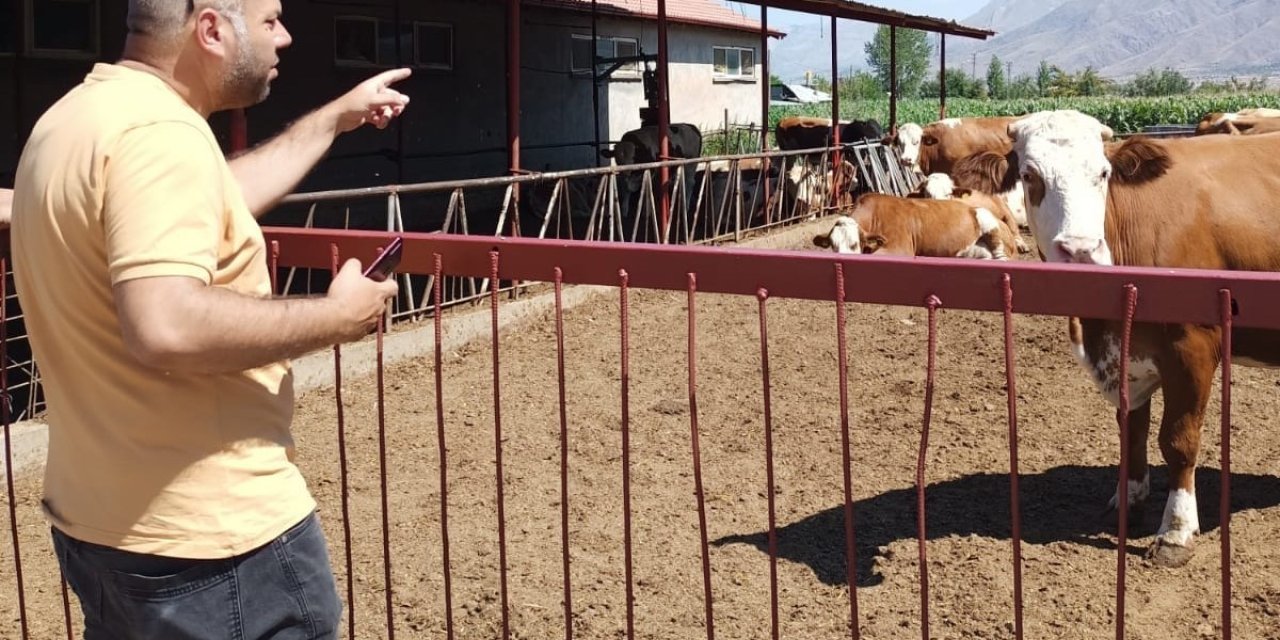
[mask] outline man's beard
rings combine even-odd
[[[248,51],[243,50],[238,53],[237,57],[224,82],[224,95],[231,108],[244,108],[260,103],[267,97],[270,91],[270,67],[263,68]]]

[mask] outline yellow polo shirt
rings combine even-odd
[[[49,109],[35,126],[17,166],[12,236],[16,287],[46,394],[50,437],[44,487],[44,511],[52,524],[74,538],[135,552],[189,558],[223,558],[247,551],[269,542],[316,507],[294,460],[290,430],[294,399],[288,361],[238,373],[206,374],[161,371],[142,365],[125,350],[111,286],[133,278],[180,275],[251,296],[271,296],[263,236],[206,121],[173,88],[151,74],[112,64],[96,64],[84,80]]]

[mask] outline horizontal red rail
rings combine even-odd
[[[631,274],[631,287],[680,291],[687,290],[689,273],[697,273],[699,292],[753,295],[763,287],[773,297],[830,301],[834,283],[833,264],[843,264],[848,302],[923,306],[930,295],[945,287],[945,308],[1003,312],[1003,278],[1006,273],[1018,292],[1014,313],[1123,319],[1125,308],[1124,286],[1131,284],[1141,288],[1143,299],[1134,321],[1220,324],[1219,303],[1221,289],[1231,289],[1237,309],[1233,321],[1234,327],[1280,328],[1280,273],[1048,264],[1038,262],[838,255],[824,251],[789,251],[470,236],[406,232],[400,273],[434,274],[436,253],[440,255],[447,275],[490,277],[490,250],[499,252],[499,276],[504,279],[553,282],[558,267],[566,284],[616,285],[619,270]],[[370,260],[393,234],[386,232],[268,227],[264,231],[269,241],[280,241],[280,265],[286,267],[329,268],[331,244],[344,256]]]

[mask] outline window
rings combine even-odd
[[[751,48],[727,47],[713,47],[713,77],[717,79],[754,79],[756,74],[754,58],[755,50]]]
[[[95,57],[98,52],[98,0],[26,0],[27,51],[35,55],[48,54],[54,57]],[[5,29],[0,27],[0,50],[4,50]],[[14,44],[11,40],[6,50],[14,50]],[[9,26],[10,38],[16,36]]]
[[[13,17],[16,16],[17,0],[0,0],[0,16],[4,16],[0,23],[0,55],[15,53],[17,44],[17,25]]]
[[[419,22],[414,24],[415,62],[416,66],[434,69],[451,70],[453,66],[453,26],[448,24]]]
[[[639,56],[638,40],[633,38],[600,36],[597,39],[595,57],[606,59],[624,57]],[[571,53],[571,70],[576,73],[585,73],[591,69],[591,39],[589,35],[572,34]],[[641,69],[639,61],[630,61],[622,65],[614,72],[614,76],[638,77]],[[613,63],[601,63],[599,71],[607,70]]]
[[[412,26],[405,24],[400,27],[400,56],[396,52],[396,30],[393,21],[360,16],[342,16],[334,19],[334,60],[341,66],[361,66],[388,67],[400,64],[408,64],[412,59],[415,45]]]

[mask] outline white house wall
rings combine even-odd
[[[525,28],[522,37],[522,123],[523,165],[535,170],[596,165],[595,151],[588,143],[594,143],[591,76],[571,73],[572,34],[591,36],[591,24],[589,15],[529,10],[525,10]],[[693,124],[705,132],[723,127],[727,108],[731,124],[756,124],[760,122],[761,93],[758,34],[731,30],[671,24],[668,31],[671,121]],[[627,132],[640,126],[640,108],[646,106],[641,75],[616,75],[600,86],[600,135],[602,146],[619,139]],[[713,78],[713,46],[743,47],[756,51],[755,78],[744,80],[718,80]],[[657,54],[657,22],[602,17],[597,24],[597,36],[635,38],[645,54]],[[559,144],[573,145],[554,149],[538,147]]]

